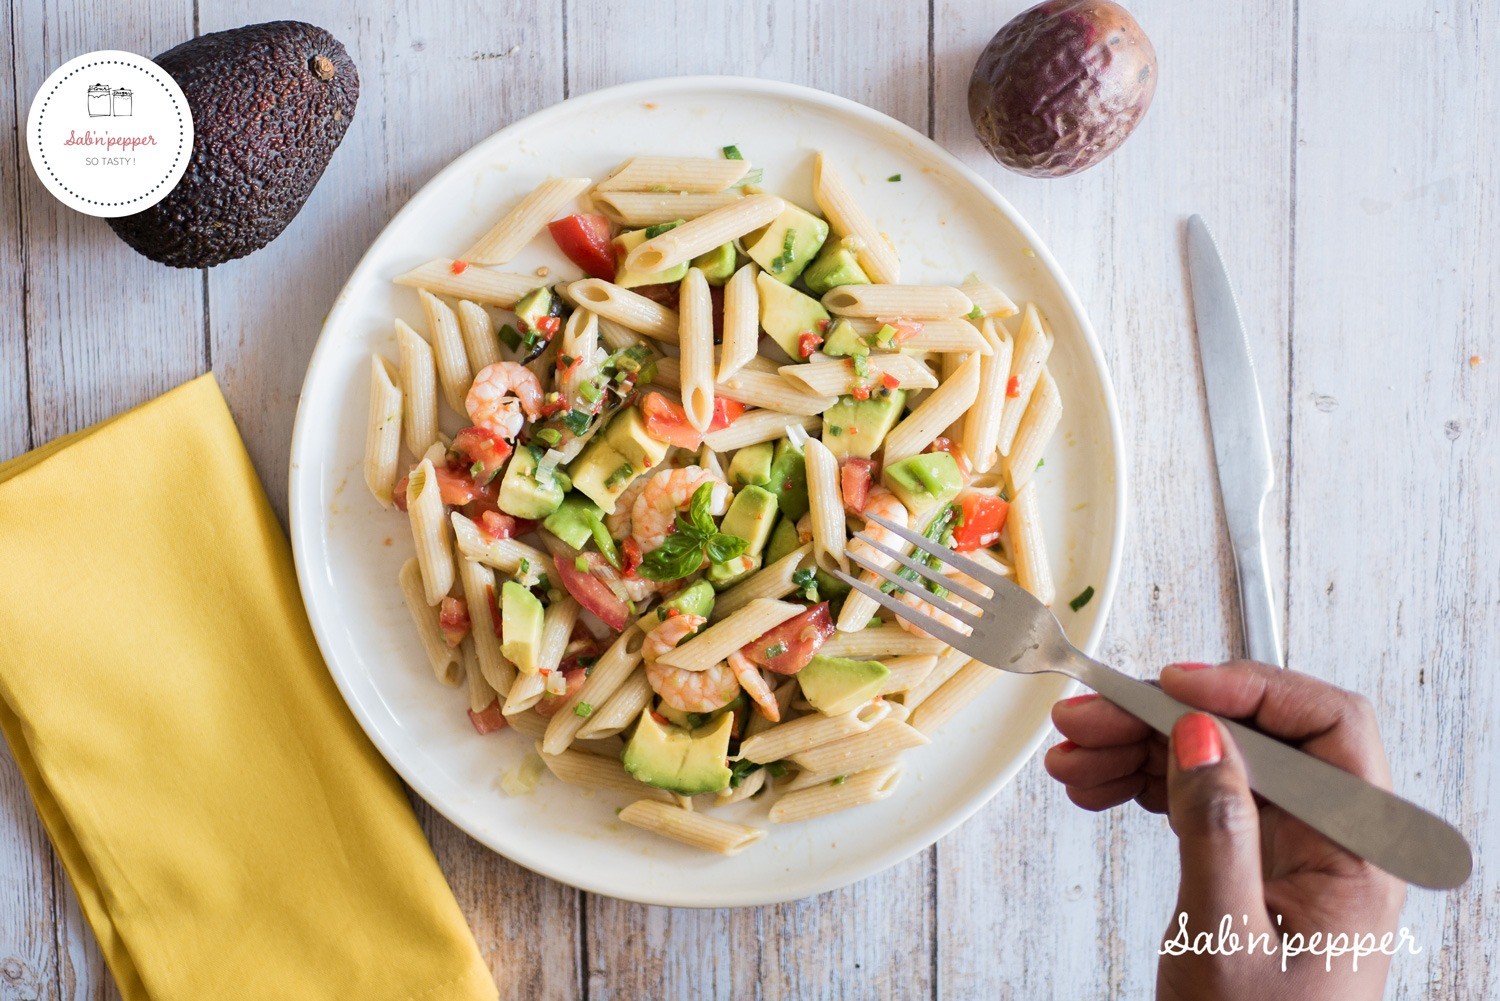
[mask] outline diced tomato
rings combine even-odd
[[[579,621],[574,628],[582,628],[584,639],[570,641],[569,648],[570,652],[562,659],[559,668],[565,675],[574,668],[585,672],[604,653],[609,644],[604,640],[594,637],[585,624]]]
[[[1008,380],[1006,387],[1006,396],[1009,398],[1015,398],[1019,397],[1019,375],[1012,375]]]
[[[561,320],[558,316],[548,316],[539,317],[536,323],[536,329],[550,336],[556,334],[561,327]]]
[[[539,416],[545,418],[553,416],[569,409],[569,403],[559,394],[550,394],[539,407]]]
[[[461,274],[467,269],[468,263],[461,260],[454,260],[450,266],[451,272],[456,275]]]
[[[442,501],[446,505],[458,507],[462,506],[483,496],[483,491],[466,471],[454,470],[445,465],[434,467]]]
[[[472,426],[461,430],[454,436],[452,448],[461,458],[463,465],[468,467],[470,476],[478,483],[487,484],[500,472],[506,460],[514,450],[512,445],[490,429],[479,426]]]
[[[747,408],[743,403],[722,397],[715,397],[714,402],[713,413],[710,424],[710,431],[720,430],[727,427],[744,414]]]
[[[604,216],[596,214],[576,214],[549,223],[548,228],[553,240],[564,254],[590,276],[612,282],[617,275],[611,240],[611,226]]]
[[[643,561],[643,554],[639,543],[632,537],[627,537],[622,544],[621,548],[622,570],[624,576],[628,578],[633,577],[636,570]]]
[[[490,610],[494,634],[499,639],[503,639],[501,613],[496,585],[488,585],[486,589],[486,597]]]
[[[540,522],[524,519],[519,519],[500,510],[485,510],[474,520],[482,535],[493,541],[498,541],[518,537],[535,531]]]
[[[778,625],[742,648],[741,652],[754,663],[781,675],[795,674],[805,666],[833,633],[835,628],[830,614],[828,602],[825,601]]]
[[[811,358],[812,354],[824,343],[824,338],[809,331],[804,331],[798,334],[798,356],[804,359]]]
[[[547,693],[535,704],[534,709],[537,715],[547,719],[553,716],[582,685],[586,679],[586,671],[580,667],[562,671],[566,684],[566,690],[560,694]]]
[[[476,732],[482,735],[497,731],[504,728],[508,722],[502,711],[502,701],[497,698],[484,709],[477,713],[471,709],[467,711],[471,722]]]
[[[629,620],[629,608],[625,601],[618,597],[602,578],[603,571],[614,572],[601,554],[591,552],[584,554],[558,554],[554,562],[563,587],[586,609],[595,615],[615,632],[623,632]],[[575,562],[576,555],[582,555],[590,567],[588,571],[578,569]]]
[[[393,487],[393,503],[396,509],[405,514],[408,510],[406,498],[407,489],[409,482],[409,474],[400,478]]]
[[[866,384],[859,384],[852,387],[850,395],[857,400],[868,400],[871,394],[871,387]]]
[[[937,436],[923,451],[928,453],[935,452],[945,452],[952,453],[954,449],[954,445],[951,439],[945,436]]]
[[[895,341],[899,344],[908,341],[917,336],[924,330],[923,322],[898,317],[888,319],[882,318],[881,322],[888,324],[893,328]]]
[[[849,509],[855,512],[863,511],[872,485],[874,460],[858,458],[846,458],[841,465],[841,490],[844,504]]]
[[[688,449],[698,449],[703,437],[689,422],[684,409],[656,391],[647,394],[641,405],[648,435],[657,440]],[[718,409],[716,400],[716,414]]]
[[[900,381],[896,376],[889,372],[886,372],[881,374],[881,382],[885,389],[895,389],[900,387]]]
[[[962,517],[962,524],[955,527],[953,535],[953,548],[960,553],[992,546],[998,540],[1006,521],[1009,504],[999,497],[973,491],[966,491],[959,495],[958,502]]]
[[[668,719],[654,710],[650,710],[650,715],[659,725],[666,726],[671,725]]]
[[[451,648],[456,648],[469,633],[471,624],[466,602],[462,599],[446,596],[441,600],[440,607],[439,623],[446,644]]]

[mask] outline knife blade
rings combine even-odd
[[[1232,287],[1213,237],[1201,217],[1194,215],[1188,220],[1186,246],[1200,354],[1221,496],[1236,567],[1246,654],[1253,660],[1284,666],[1279,628],[1262,531],[1263,509],[1274,483],[1271,451],[1254,366]]]

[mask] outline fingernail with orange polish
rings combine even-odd
[[[1171,743],[1179,768],[1189,770],[1218,764],[1222,760],[1223,748],[1218,726],[1212,717],[1201,713],[1190,713],[1181,717],[1173,727]]]
[[[1065,754],[1077,749],[1078,745],[1070,740],[1064,740],[1052,748],[1056,751]]]
[[[1064,700],[1063,705],[1072,706],[1081,705],[1090,702],[1099,698],[1098,693],[1085,693]]]
[[[1195,671],[1210,668],[1212,664],[1200,662],[1179,662],[1168,665],[1169,667],[1184,671]]]

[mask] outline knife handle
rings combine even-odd
[[[1255,537],[1236,552],[1236,566],[1242,616],[1242,624],[1247,656],[1252,660],[1281,667],[1285,667],[1276,611],[1264,546],[1257,532]]]

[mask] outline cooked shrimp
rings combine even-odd
[[[915,581],[912,590],[902,590],[898,600],[928,616],[938,623],[966,635],[972,630],[949,613],[937,608],[927,601],[928,591]],[[988,594],[990,590],[969,576],[958,571],[944,573],[947,578],[972,589],[978,594]],[[934,638],[923,629],[898,616],[897,621],[901,628],[909,633],[926,638]],[[979,611],[976,606],[950,591],[945,600],[969,612]]]
[[[630,535],[632,520],[632,510],[636,499],[649,481],[662,467],[647,471],[630,482],[617,499],[614,511],[605,517],[605,527],[613,539],[622,540]]]
[[[779,722],[779,706],[774,694],[755,664],[738,649],[729,655],[727,662],[744,691],[759,708],[763,716],[771,722]]]
[[[478,373],[466,398],[466,408],[472,421],[507,440],[514,440],[527,420],[536,420],[540,415],[544,397],[537,375],[519,363],[505,361],[489,365]]]
[[[658,658],[675,647],[706,621],[703,617],[690,614],[679,614],[668,618],[655,627],[646,637],[643,648],[647,679],[651,687],[668,705],[685,712],[707,713],[723,707],[733,700],[740,692],[740,683],[734,671],[723,661],[701,671],[690,671],[659,663]]]
[[[664,472],[652,478],[634,501],[631,518],[631,532],[644,553],[648,553],[662,545],[673,524],[678,511],[686,507],[699,486],[705,483],[714,483],[709,512],[716,516],[723,514],[726,509],[730,491],[727,483],[697,465],[692,465]]]
[[[797,522],[795,526],[799,545],[806,545],[812,541],[811,514],[809,511],[801,517]]]
[[[865,515],[873,514],[902,528],[909,527],[910,519],[908,510],[894,494],[883,486],[876,485],[870,490],[863,509]],[[862,532],[876,542],[894,547],[902,545],[900,541],[892,538],[894,533],[874,521],[866,519]],[[862,539],[854,539],[849,546],[849,550],[868,557],[882,567],[890,564],[891,560]]]

